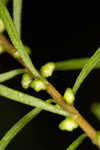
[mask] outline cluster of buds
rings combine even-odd
[[[31,75],[28,74],[28,73],[24,73],[26,74],[23,74],[21,82],[22,86],[24,89],[28,89],[29,87],[33,88],[36,92],[39,92],[41,90],[46,90],[46,86],[43,80],[33,80]]]
[[[46,85],[44,80],[39,80],[41,79],[37,80],[32,80],[32,78],[28,73],[24,73],[26,74],[23,74],[21,83],[23,88],[26,89],[30,88],[29,87],[33,88],[36,92],[38,92],[42,90],[46,90]],[[44,77],[48,77],[52,76],[53,72],[55,68],[55,64],[52,62],[50,62],[46,64],[41,67],[40,71],[43,76]],[[15,58],[19,57],[19,55],[17,51],[14,55]],[[28,49],[28,54],[30,52],[28,48],[27,51]]]

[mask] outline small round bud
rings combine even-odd
[[[41,67],[40,71],[41,73],[44,77],[48,77],[52,76],[53,72],[55,68],[55,63],[51,62],[47,63]]]
[[[97,141],[100,146],[100,131],[97,131],[96,136]]]
[[[28,89],[30,85],[31,81],[32,83],[32,78],[28,73],[24,73],[26,74],[23,74],[21,82],[21,84],[24,89]]]
[[[77,125],[76,121],[69,117],[66,118],[66,119],[62,121],[59,125],[59,129],[64,130],[66,130],[70,132],[77,128],[78,127],[78,123]]]
[[[4,51],[5,53],[5,50],[3,46],[1,44],[0,46],[0,53],[1,55]]]
[[[5,28],[4,24],[1,18],[0,19],[0,33],[4,32]]]
[[[46,86],[43,80],[33,80],[30,85],[31,89],[32,88],[37,92],[39,92],[41,90],[46,90]]]
[[[67,88],[65,91],[64,96],[64,98],[68,104],[73,104],[73,103],[75,99],[73,92],[71,88]]]

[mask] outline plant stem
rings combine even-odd
[[[95,144],[99,147],[99,145],[96,139],[96,130],[83,118],[76,108],[72,105],[66,104],[66,102],[65,102],[63,97],[61,95],[47,80],[42,77],[45,81],[47,86],[47,91],[55,101],[58,104],[65,110],[68,112],[72,113],[73,117],[73,119],[75,119],[81,128],[93,142]],[[8,53],[13,56],[16,51],[16,49],[12,46],[4,35],[0,35],[0,44],[2,44],[5,48]],[[17,59],[25,68],[27,72],[33,76],[33,78],[37,79],[32,73],[26,66],[23,61],[20,57],[21,56],[17,57]]]

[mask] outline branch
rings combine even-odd
[[[81,128],[93,142],[94,143],[99,147],[99,145],[96,139],[96,130],[83,118],[76,108],[72,105],[66,104],[66,102],[65,102],[63,97],[61,95],[53,86],[54,85],[50,85],[52,84],[50,83],[45,79],[42,77],[46,82],[47,90],[47,91],[55,101],[58,104],[65,110],[70,113],[72,113],[73,119],[75,119]],[[8,53],[12,56],[14,56],[14,55],[16,52],[16,50],[10,43],[4,35],[0,35],[0,44],[2,44]],[[28,73],[31,74],[34,79],[39,79],[35,77],[34,77],[33,73],[28,69],[23,61],[19,55],[17,58],[17,62],[18,60],[25,68]]]

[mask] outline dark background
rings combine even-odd
[[[22,39],[23,43],[30,46],[32,50],[31,58],[37,68],[39,69],[41,65],[49,61],[59,61],[68,59],[72,58],[83,57],[90,57],[96,50],[99,46],[100,42],[100,24],[90,20],[92,13],[89,17],[86,13],[86,9],[81,10],[81,8],[77,13],[77,8],[73,9],[74,5],[73,6],[68,4],[64,9],[65,4],[59,4],[40,2],[32,2],[32,0],[28,4],[26,0],[23,4],[22,35]],[[51,113],[42,111],[38,116],[34,119],[13,139],[7,148],[7,150],[15,150],[19,149],[24,150],[30,149],[41,150],[65,150],[67,146],[73,142],[82,132],[80,128],[76,130],[72,133],[61,131],[57,128],[60,121],[64,119],[62,116],[55,115]],[[100,123],[97,121],[90,111],[90,107],[93,102],[100,100],[100,91],[99,87],[100,83],[100,70],[96,70],[91,72],[79,89],[76,96],[75,106],[86,119],[98,130],[99,130]],[[32,109],[31,107],[8,100],[4,98],[0,97],[0,119],[1,117],[0,126],[0,137],[2,137],[9,128],[23,116]],[[72,87],[80,71],[69,71],[63,72],[57,71],[59,72],[54,72],[53,76],[49,80],[57,89],[62,95],[66,87]],[[20,83],[21,79],[21,76],[18,76],[8,81],[4,84],[10,87],[27,93],[36,96],[46,99],[50,97],[45,92],[41,92],[38,94],[31,89],[26,91],[22,88]],[[7,54],[3,54],[0,58],[0,73],[5,72],[17,68],[21,68],[21,65],[17,62],[10,56]],[[93,150],[97,149],[91,142],[88,138],[80,145],[81,146],[77,149],[81,150],[86,149]],[[12,2],[8,6],[11,12]]]

